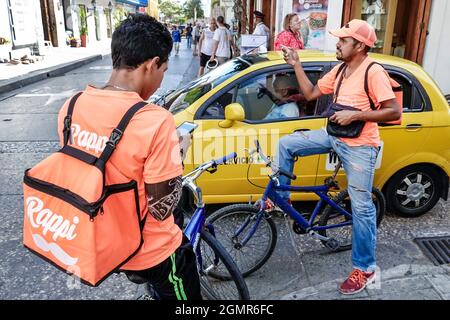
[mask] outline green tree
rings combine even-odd
[[[204,12],[202,8],[202,4],[201,0],[189,0],[184,4],[183,9],[184,15],[185,15],[187,19],[202,18],[204,17]],[[196,18],[195,15],[195,10],[196,12]]]
[[[164,17],[172,22],[179,23],[183,20],[184,20],[182,7],[180,5],[169,0],[163,0],[159,5],[159,10],[164,16]]]

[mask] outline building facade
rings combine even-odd
[[[149,0],[148,3],[147,9],[147,13],[151,16],[157,19],[159,18],[159,8],[158,10],[159,5],[159,1],[157,0]]]
[[[450,1],[444,0],[304,0],[239,0],[244,7],[241,20],[241,33],[250,33],[254,30],[253,10],[257,9],[266,15],[265,22],[271,31],[271,49],[275,36],[282,30],[283,20],[287,13],[296,12],[301,17],[302,34],[306,42],[306,48],[330,51],[335,51],[336,39],[329,34],[329,30],[339,28],[352,19],[363,19],[375,27],[378,40],[375,47],[372,51],[384,54],[393,55],[413,61],[423,66],[437,82],[444,94],[450,94],[450,60],[446,48],[450,48],[450,38],[446,31],[450,29],[450,20],[446,18],[450,13]]]
[[[39,47],[44,45],[44,38],[42,26],[41,9],[39,1],[15,0],[0,0],[0,37],[8,40],[8,45],[0,45],[0,55],[2,58],[9,59],[14,52],[21,54],[31,52],[38,52]]]

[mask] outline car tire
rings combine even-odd
[[[392,177],[388,183],[386,189],[386,197],[388,205],[388,210],[403,217],[411,218],[420,216],[432,209],[439,199],[442,186],[441,178],[438,171],[429,166],[421,165],[416,165],[401,170]]]
[[[450,94],[447,94],[445,97],[449,105],[450,105]]]

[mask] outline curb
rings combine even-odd
[[[409,286],[411,291],[419,292],[421,289],[425,294],[433,290],[442,300],[446,300],[450,299],[450,266],[439,266],[417,265],[412,264],[410,265],[400,265],[382,272],[381,279],[384,287],[401,287],[405,286],[405,291]],[[369,299],[380,298],[379,288],[368,288],[358,294],[347,296],[339,294],[337,290],[339,285],[344,279],[337,279],[306,288],[284,295],[278,299],[282,300],[309,300],[313,299],[326,300]],[[414,288],[414,285],[421,281],[427,284]],[[393,296],[388,297],[388,293],[381,291],[381,293],[386,293],[385,298],[392,299]],[[396,299],[400,298],[397,295]]]
[[[88,57],[74,61],[62,64],[48,68],[34,71],[29,74],[19,76],[6,80],[0,82],[0,95],[26,86],[48,78],[59,76],[82,66],[101,59],[110,54],[96,54],[96,55]]]

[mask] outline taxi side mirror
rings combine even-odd
[[[241,104],[237,103],[233,103],[228,105],[225,107],[225,120],[220,121],[219,123],[219,127],[223,128],[227,128],[231,127],[234,123],[236,121],[243,121],[245,118],[245,112]]]

